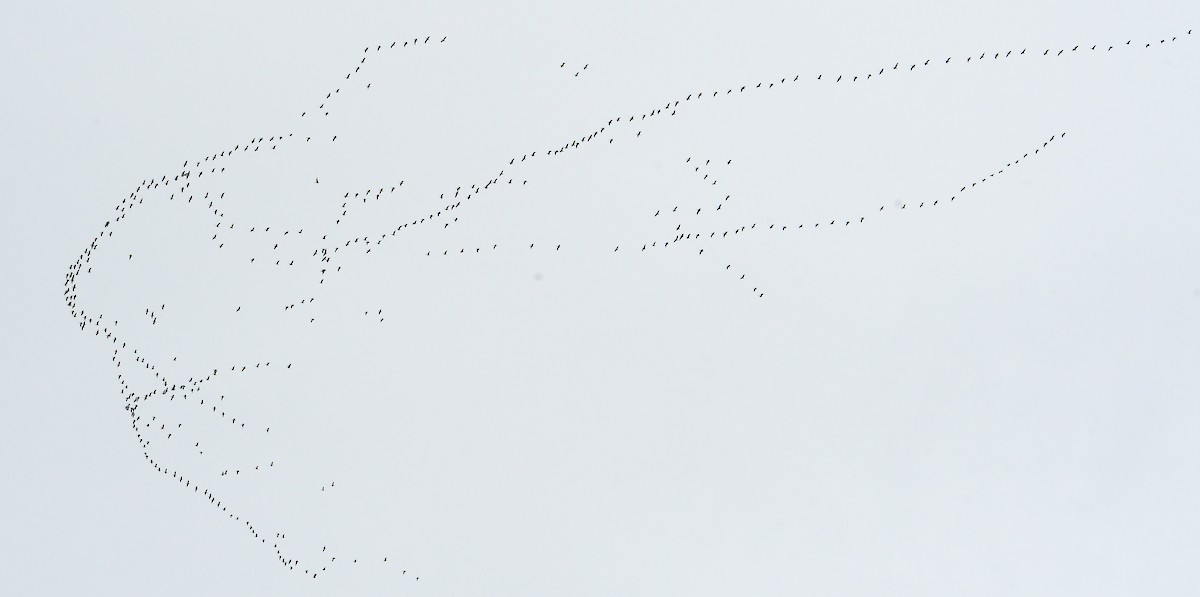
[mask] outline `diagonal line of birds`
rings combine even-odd
[[[212,243],[220,250],[235,234],[267,238],[272,245],[265,255],[248,257],[251,264],[285,268],[312,263],[317,288],[342,268],[334,260],[352,251],[368,254],[389,239],[416,228],[445,230],[457,223],[463,205],[495,188],[530,184],[507,170],[593,144],[603,146],[640,138],[648,120],[675,115],[691,103],[766,91],[802,80],[795,74],[736,86],[688,93],[640,113],[620,114],[558,146],[534,150],[512,158],[491,177],[441,192],[435,200],[440,207],[426,208],[398,222],[389,223],[376,234],[340,237],[335,233],[355,209],[403,191],[404,180],[353,190],[339,190],[342,202],[331,226],[317,237],[316,231],[226,220],[226,192],[197,190],[203,177],[221,177],[229,158],[302,146],[315,140],[290,133],[258,136],[197,159],[185,160],[179,172],[145,179],[113,208],[116,213],[66,269],[63,298],[79,329],[112,345],[112,360],[131,425],[145,460],[158,472],[200,497],[271,549],[282,566],[317,579],[339,559],[323,545],[319,561],[302,561],[288,552],[287,533],[268,533],[234,511],[214,490],[219,483],[271,472],[278,462],[268,457],[260,462],[214,467],[210,484],[160,463],[151,453],[154,442],[179,442],[190,433],[183,423],[141,412],[147,405],[177,400],[204,407],[201,411],[239,431],[270,434],[271,425],[237,416],[234,408],[203,394],[202,389],[218,376],[250,374],[273,368],[270,360],[203,369],[205,375],[194,375],[185,382],[176,382],[118,334],[119,321],[88,310],[78,293],[81,275],[92,273],[92,260],[106,238],[148,197],[165,195],[165,201],[198,207],[213,223]],[[638,246],[614,245],[612,254],[676,249],[696,250],[698,256],[708,258],[704,251],[713,243],[768,233],[793,235],[819,229],[841,229],[867,224],[873,216],[888,209],[887,203],[870,213],[787,222],[749,223],[705,229],[684,226],[684,216],[698,216],[706,209],[717,213],[734,195],[717,193],[714,203],[681,213],[678,206],[656,209],[648,218],[671,218],[676,228],[662,237],[647,239]],[[1091,55],[1166,47],[1193,34],[1189,29],[1185,34],[1136,43],[1132,39],[1110,44],[1083,44],[1041,49],[1017,48],[966,55],[898,62],[854,73],[821,73],[805,78],[836,86],[879,81],[924,69],[1038,59],[1054,60],[1086,54]],[[890,209],[904,213],[946,206],[970,196],[969,192],[1045,150],[1066,132],[1054,135],[992,173],[964,183],[957,190],[934,199],[903,203]],[[499,243],[421,249],[415,252],[429,258],[488,254],[500,251],[561,251],[564,243],[534,243],[500,247]],[[345,76],[342,85],[357,84],[373,52],[378,53],[446,43],[448,37],[428,36],[365,47],[359,62]],[[762,299],[766,290],[732,263],[721,262],[714,265]],[[333,87],[315,109],[302,111],[301,118],[328,116],[345,87]],[[709,188],[720,186],[708,159],[703,166],[689,156],[684,163]],[[171,312],[168,304],[145,307],[141,314],[152,327]],[[153,390],[137,393],[129,381],[134,372],[152,379]],[[318,297],[311,295],[281,306],[284,312],[297,311],[314,303]],[[363,315],[384,322],[383,309],[365,310]],[[369,559],[343,555],[341,564],[350,566]],[[399,566],[383,555],[369,557],[371,562]],[[198,455],[205,455],[201,440],[191,446]],[[273,369],[288,372],[293,365],[276,363]],[[335,480],[319,489],[334,491]],[[401,576],[419,580],[401,567]],[[336,143],[337,135],[317,142]],[[315,176],[312,184],[321,185],[320,176]],[[585,63],[575,77],[589,68]],[[304,246],[298,254],[292,246]]]

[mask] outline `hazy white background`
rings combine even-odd
[[[696,272],[681,285],[632,256],[605,274],[625,330],[574,352],[561,373],[548,366],[533,400],[573,393],[571,371],[608,371],[579,395],[595,398],[576,412],[554,400],[541,433],[572,438],[592,407],[603,412],[605,391],[628,380],[616,404],[657,408],[643,432],[678,409],[689,412],[683,442],[629,444],[618,458],[636,464],[639,444],[654,463],[688,462],[687,446],[703,446],[702,467],[724,453],[721,470],[746,474],[661,516],[683,525],[596,538],[606,519],[581,514],[573,501],[513,505],[540,533],[511,533],[511,519],[455,527],[454,507],[423,518],[420,508],[439,496],[412,497],[413,518],[425,521],[426,542],[393,542],[437,572],[398,589],[370,575],[316,582],[282,568],[239,527],[147,467],[134,440],[105,347],[77,330],[61,298],[65,270],[140,180],[175,171],[183,160],[291,126],[356,62],[364,46],[427,35],[450,36],[462,51],[511,53],[511,73],[554,71],[562,61],[590,64],[586,77],[475,98],[481,115],[525,93],[547,111],[538,147],[592,130],[615,112],[645,109],[697,90],[722,88],[785,74],[856,72],[905,60],[1181,36],[1200,21],[1189,2],[866,3],[813,6],[668,4],[341,6],[287,2],[271,4],[40,3],[10,8],[4,20],[3,166],[5,270],[3,565],[5,594],[343,594],[347,591],[451,595],[666,594],[1187,594],[1197,588],[1197,453],[1200,274],[1194,185],[1198,35],[1144,54],[1072,57],[1054,68],[1010,66],[874,82],[854,91],[813,86],[812,102],[753,104],[703,114],[603,164],[619,174],[629,164],[680,159],[699,151],[745,163],[729,190],[750,205],[803,184],[816,216],[870,214],[880,193],[939,198],[1065,130],[1046,154],[991,181],[984,198],[940,211],[882,218],[876,228],[767,245],[740,257],[774,291],[763,302],[717,273]],[[695,330],[695,342],[674,342],[668,367],[695,375],[661,387],[647,348],[613,351],[618,342],[655,327]],[[429,456],[430,468],[456,466],[494,448],[485,417],[465,429],[433,426],[423,432],[462,451]],[[569,287],[588,277],[563,262],[517,262],[529,274],[502,292]],[[454,124],[399,110],[379,125],[433,138]],[[469,382],[459,379],[450,395],[415,403],[436,418],[439,403],[471,411]],[[469,311],[487,303],[466,283],[439,289]],[[669,483],[652,476],[612,490],[627,500]],[[528,134],[497,117],[482,134],[487,142]],[[488,375],[500,380],[529,363],[512,355],[492,362]],[[473,515],[470,477],[445,485]],[[702,291],[720,308],[683,321]],[[661,188],[662,177],[621,180],[624,189]],[[419,343],[451,352],[453,341],[426,334]],[[721,521],[688,516],[731,503]],[[518,497],[526,483],[515,480],[490,491]],[[606,238],[584,220],[568,234]],[[560,221],[522,223],[551,237]],[[481,177],[507,162],[482,156]],[[610,453],[602,445],[585,454],[593,466]],[[589,468],[579,466],[580,496],[585,502]],[[584,327],[600,334],[608,326],[581,316]],[[556,329],[536,328],[530,335],[559,339]],[[808,131],[821,148],[787,131]],[[415,437],[397,431],[397,448]],[[436,86],[420,97],[436,105]]]

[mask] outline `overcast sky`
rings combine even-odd
[[[17,594],[824,595],[1178,595],[1196,591],[1200,359],[1200,212],[1195,195],[1200,8],[1189,2],[929,2],[791,6],[770,3],[434,4],[210,3],[35,3],[11,9],[3,27],[3,163],[5,275],[3,547],[6,588]]]

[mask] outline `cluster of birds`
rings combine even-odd
[[[509,163],[481,181],[456,186],[427,199],[437,204],[388,224],[379,233],[338,236],[342,223],[353,214],[352,209],[403,190],[404,181],[360,190],[342,190],[341,212],[324,232],[271,226],[238,224],[228,215],[226,191],[200,189],[220,178],[234,157],[244,158],[259,152],[299,147],[301,136],[291,133],[256,137],[195,160],[184,160],[180,171],[144,180],[115,206],[116,217],[106,223],[70,266],[65,276],[63,296],[67,307],[80,329],[102,339],[110,349],[130,422],[145,459],[158,472],[171,478],[244,526],[251,536],[272,547],[276,559],[284,566],[316,578],[338,559],[329,553],[316,562],[303,562],[286,552],[285,533],[269,534],[236,513],[213,491],[220,478],[241,477],[241,473],[275,468],[274,459],[243,467],[222,468],[208,484],[156,460],[151,451],[156,441],[180,441],[187,432],[182,425],[150,413],[146,406],[164,401],[197,401],[213,417],[228,421],[234,428],[269,433],[271,427],[261,424],[246,427],[248,422],[219,407],[222,395],[212,405],[203,388],[218,375],[248,372],[271,367],[271,362],[248,363],[210,370],[179,383],[163,372],[118,333],[118,320],[105,321],[105,314],[88,312],[78,293],[82,276],[92,273],[93,260],[102,245],[137,207],[153,196],[198,211],[213,223],[211,241],[219,251],[229,240],[253,237],[270,257],[249,256],[249,264],[288,268],[300,266],[311,273],[317,288],[343,269],[339,261],[349,254],[367,255],[390,239],[405,239],[405,233],[416,228],[446,230],[458,222],[464,206],[498,188],[527,185],[529,181],[511,173],[534,160],[543,160],[592,145],[612,145],[616,139],[636,140],[655,116],[674,115],[687,104],[706,97],[729,96],[788,84],[789,77],[710,92],[697,92],[656,106],[641,113],[621,114],[557,146],[511,157]],[[640,251],[693,246],[702,257],[708,243],[771,231],[796,233],[808,228],[844,228],[865,223],[869,215],[793,222],[752,223],[699,231],[684,227],[683,215],[700,216],[703,206],[679,212],[679,205],[656,210],[650,218],[674,218],[675,230],[642,244]],[[1066,133],[1054,135],[1040,146],[943,198],[917,202],[914,209],[950,204],[970,190],[1036,154]],[[734,160],[688,159],[684,163],[700,183],[714,192],[718,186],[716,166],[731,166]],[[502,250],[498,243],[487,245],[424,250],[425,256],[474,255]],[[848,76],[851,82],[881,77],[888,70],[904,72],[898,61],[890,69],[884,68],[861,75],[815,76],[816,80],[838,83]],[[1006,59],[1038,54],[1024,50],[968,57],[964,62]],[[152,390],[134,389],[130,368],[140,369],[140,374],[148,376]],[[344,96],[339,86],[329,93],[317,108],[327,117],[332,100]],[[311,305],[317,298],[311,295],[283,306],[285,312],[297,311],[297,305]],[[358,64],[346,76],[346,81],[359,74],[373,49],[368,46]],[[144,310],[152,325],[156,325],[166,303]],[[435,35],[403,42],[399,48],[429,44]],[[1131,42],[1113,46],[1092,45],[1089,51],[1108,51],[1131,46]],[[719,211],[733,195],[719,193],[712,211]],[[537,248],[549,251],[561,251],[562,243],[551,243]],[[504,249],[535,250],[535,243],[522,244]],[[722,263],[724,271],[747,278],[728,263]],[[397,41],[387,46],[374,46],[375,53],[397,48]],[[908,72],[935,62],[928,60],[910,65]],[[1083,45],[1057,51],[1054,56],[1078,51]],[[384,319],[381,308],[373,316],[368,309],[363,316]],[[192,447],[198,456],[205,455],[198,440]],[[760,299],[766,295],[757,284],[751,289]],[[1160,39],[1158,45],[1176,41],[1178,37]],[[305,135],[303,144],[313,143],[313,137]],[[800,81],[799,75],[792,75],[790,82]],[[1039,56],[1051,57],[1049,48]],[[313,185],[321,185],[320,179],[314,176]],[[908,202],[894,209],[907,210]],[[134,253],[129,253],[126,261],[133,261]],[[950,64],[951,58],[935,63]],[[886,210],[886,203],[876,213]]]
[[[582,68],[574,73],[574,77],[578,77],[582,72],[587,70],[589,64],[585,64]],[[561,63],[559,69],[566,68],[567,62]]]
[[[503,184],[512,185],[517,181],[511,174],[505,179],[505,170],[500,170],[494,177],[480,183],[471,184],[465,192],[462,186],[456,187],[452,197],[457,201],[445,205],[440,209],[430,211],[429,213],[398,224],[391,230],[381,233],[378,237],[358,236],[346,240],[340,246],[324,247],[313,249],[322,263],[331,264],[335,253],[353,247],[360,248],[363,254],[367,254],[390,238],[395,237],[406,229],[433,222],[442,223],[441,229],[446,229],[458,221],[458,217],[451,214],[455,210],[463,207],[463,203],[481,195],[483,191]],[[533,151],[510,159],[509,166],[516,166],[539,157],[559,155],[569,150],[581,148],[590,142],[599,140],[608,132],[607,143],[613,143],[618,137],[608,128],[625,124],[640,123],[671,110],[670,114],[675,114],[678,107],[682,104],[703,98],[707,95],[714,96],[722,95],[718,90],[710,93],[698,92],[667,103],[661,108],[654,108],[641,114],[621,115],[608,120],[607,124],[577,138],[568,141],[561,146],[541,151]],[[440,256],[478,254],[489,250],[486,246],[471,247],[461,246],[453,248],[431,249],[426,250],[426,256],[442,255]],[[379,52],[399,46],[401,48],[426,44],[433,40],[433,36],[427,36],[424,40],[417,38],[402,43],[394,42],[386,47],[382,45],[375,46],[374,51]],[[378,201],[384,192],[382,188],[354,192],[354,197],[365,203],[370,197]],[[736,90],[741,94],[748,90],[763,89],[772,89],[777,84],[773,81],[741,86]],[[341,271],[341,266],[320,267],[318,283],[323,284],[328,276]],[[1010,57],[1034,54],[1023,51],[1007,51],[1003,55],[998,52],[993,53],[993,60]],[[296,266],[296,259],[274,259],[273,265],[287,267]],[[342,217],[335,219],[335,224],[341,224],[344,218],[349,216],[350,205],[348,201],[343,203]],[[347,74],[348,78],[358,73],[367,58],[363,57],[353,71]],[[205,162],[226,156],[226,151],[205,158]],[[248,144],[241,151],[258,151],[259,147]],[[927,60],[920,63],[913,63],[909,70],[913,70],[917,65],[927,65],[935,61]],[[337,88],[327,94],[327,100],[340,93],[341,89]],[[398,185],[392,187],[386,192],[393,193],[404,184],[402,180]],[[630,131],[634,139],[639,137],[643,130]],[[734,88],[727,88],[724,95],[734,94]],[[788,82],[788,77],[782,77],[778,83],[782,84]],[[1177,40],[1178,36],[1168,40],[1164,37],[1160,43]],[[499,250],[498,244],[492,244],[490,251]],[[647,247],[658,246],[658,241],[648,243]],[[952,62],[952,57],[939,62],[944,64]],[[1048,49],[1039,55],[1050,56],[1050,50]],[[736,234],[741,232],[741,228],[733,228],[732,232]],[[366,47],[363,53],[371,53],[372,47]],[[791,81],[799,81],[799,75],[793,75]],[[213,235],[213,240],[219,240],[219,231]],[[445,199],[448,193],[441,193],[438,198]],[[217,209],[213,212],[219,216],[225,215]],[[250,257],[251,263],[257,263],[257,257]],[[209,169],[210,174],[218,172],[214,167]],[[346,192],[343,197],[350,200],[350,193]],[[531,243],[527,248],[534,249],[537,244]],[[894,63],[893,70],[899,69],[899,63]],[[527,184],[529,180],[520,180],[521,185]],[[278,250],[280,245],[276,243],[272,250]],[[557,243],[555,249],[561,249],[562,243]],[[722,206],[718,203],[714,209],[720,210]],[[190,176],[191,171],[185,171],[184,176]],[[235,226],[231,224],[227,230],[233,230]],[[559,65],[561,69],[566,66],[565,62]],[[261,143],[264,139],[260,138],[254,141]],[[1146,44],[1141,47],[1150,47],[1154,44]],[[666,247],[670,241],[662,241]],[[327,240],[328,236],[324,235],[321,240]],[[619,251],[619,247],[614,247],[614,252]],[[818,75],[817,79],[822,80],[822,75]],[[440,42],[445,42],[447,38],[442,38]],[[267,141],[275,141],[274,136]],[[723,231],[724,236],[731,231]],[[315,322],[315,318],[310,318],[310,322]],[[278,147],[272,143],[272,149]],[[1101,47],[1097,44],[1092,49]],[[314,181],[319,185],[319,178]],[[309,136],[306,141],[313,140]],[[336,140],[336,134],[331,140]],[[270,231],[269,226],[264,231]],[[867,78],[873,76],[868,73]],[[813,223],[815,227],[820,223]],[[1129,46],[1131,41],[1124,45]],[[1077,50],[1077,45],[1072,51]],[[835,81],[840,80],[840,75]],[[850,79],[856,80],[857,76]],[[256,229],[251,227],[252,232]],[[268,259],[267,263],[273,262]],[[221,224],[217,223],[219,229]]]
[[[69,267],[64,282],[64,300],[82,330],[94,329],[94,336],[101,336],[113,345],[112,361],[119,372],[117,378],[134,433],[146,461],[158,472],[189,488],[231,519],[242,523],[251,536],[266,544],[269,538],[254,523],[229,510],[230,506],[218,497],[214,485],[217,479],[242,476],[241,472],[260,471],[275,467],[275,460],[220,470],[208,485],[156,459],[153,453],[155,440],[178,442],[188,433],[183,422],[168,421],[160,415],[147,414],[144,408],[159,401],[196,401],[215,417],[238,429],[245,429],[248,422],[213,404],[203,391],[205,384],[221,373],[222,369],[212,369],[208,375],[188,378],[186,382],[174,382],[136,348],[132,347],[117,334],[118,321],[106,322],[103,314],[93,316],[80,304],[79,293],[80,275],[93,273],[92,262],[104,239],[112,236],[117,227],[158,191],[165,201],[197,206],[213,218],[216,231],[209,239],[221,250],[230,234],[266,235],[276,241],[270,250],[278,250],[285,241],[299,238],[305,230],[278,229],[271,226],[239,226],[230,220],[221,205],[227,193],[195,190],[207,174],[210,179],[226,172],[225,164],[236,156],[285,149],[297,139],[294,132],[255,138],[195,160],[185,160],[179,172],[144,180],[114,207],[116,217],[104,223],[101,231]],[[290,570],[298,570],[316,579],[338,559],[323,547],[323,560],[304,566],[298,557],[287,555],[284,543],[286,533],[275,533],[271,544],[277,560]],[[135,390],[129,370],[121,367],[129,364],[137,365],[151,377],[151,384],[139,383]],[[226,374],[271,367],[271,361],[230,366]],[[155,308],[144,308],[144,314],[154,326],[167,305],[162,304]],[[365,202],[369,195],[379,198],[382,188],[352,194]],[[413,220],[412,226],[443,215],[440,211]],[[273,265],[285,267],[296,265],[296,259],[275,259]],[[197,457],[205,454],[201,441],[190,441]],[[344,249],[360,242],[367,244],[366,236],[347,240]],[[313,253],[319,257],[337,252],[340,248]],[[270,434],[270,427],[260,425],[251,428]],[[316,296],[299,300],[300,305],[315,302]],[[250,263],[271,263],[251,256]],[[359,558],[343,557],[352,564],[359,562]],[[282,307],[285,311],[297,307],[293,303]],[[134,254],[129,252],[125,260],[133,262]],[[390,193],[403,185],[402,180]],[[223,394],[215,402],[224,401]],[[420,576],[407,577],[418,581]],[[384,555],[380,561],[389,562]]]
[[[205,405],[203,386],[222,373],[222,369],[214,369],[203,377],[192,377],[182,383],[171,383],[155,366],[133,349],[133,361],[151,374],[157,386],[153,391],[138,393],[130,386],[130,377],[122,373],[117,376],[131,421],[131,426],[142,450],[142,455],[156,472],[169,477],[220,510],[228,518],[241,523],[248,533],[265,545],[269,538],[252,522],[229,510],[230,506],[217,496],[212,487],[216,479],[206,487],[201,481],[158,461],[151,453],[151,447],[155,440],[149,435],[156,430],[163,441],[169,440],[185,433],[183,423],[166,422],[157,415],[143,415],[140,411],[143,406],[155,400],[198,400],[200,405]],[[338,557],[327,553],[327,547],[322,548],[322,560],[305,567],[299,559],[286,554],[282,543],[287,533],[276,533],[270,540],[276,559],[289,570],[299,570],[315,579],[320,573],[328,571]],[[217,477],[240,476],[243,469],[247,472],[273,468],[276,462],[272,460],[266,463],[253,465],[253,469],[227,468],[217,473]],[[230,366],[228,373],[242,373],[272,366],[270,362]],[[246,429],[246,421],[239,423],[237,417],[229,417],[225,410],[220,410],[220,419],[227,420],[235,428]],[[195,441],[192,447],[200,455],[204,454],[200,441]],[[113,355],[117,368],[121,367],[122,361],[118,352]],[[358,562],[358,558],[344,558],[353,564]],[[262,433],[270,433],[271,427],[264,427]],[[214,404],[210,410],[215,414],[219,411]],[[225,395],[220,395],[217,402],[224,401]],[[327,487],[337,486],[334,480]],[[382,562],[388,562],[385,555]],[[408,570],[401,570],[403,576]]]

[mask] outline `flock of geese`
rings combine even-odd
[[[209,415],[237,428],[269,435],[271,427],[247,425],[203,390],[214,379],[273,367],[291,369],[291,364],[259,362],[204,368],[184,381],[170,377],[119,332],[117,319],[90,310],[78,293],[81,280],[93,271],[93,259],[133,211],[148,199],[173,202],[199,210],[214,222],[210,243],[224,251],[228,240],[244,234],[267,240],[265,254],[245,257],[251,265],[278,268],[310,268],[315,292],[341,271],[340,259],[347,254],[366,254],[416,228],[446,229],[456,224],[463,208],[497,188],[526,185],[529,181],[518,176],[524,163],[545,160],[592,145],[635,141],[649,122],[674,115],[693,103],[762,92],[801,81],[797,74],[715,90],[695,90],[637,113],[617,115],[555,146],[534,149],[498,162],[496,173],[476,182],[445,187],[432,207],[390,224],[378,234],[339,236],[337,232],[355,207],[402,190],[403,182],[341,193],[341,213],[322,231],[240,224],[226,217],[224,191],[201,189],[201,184],[219,178],[232,158],[314,142],[314,137],[288,132],[256,136],[203,157],[184,161],[179,171],[142,181],[114,207],[115,216],[104,224],[66,271],[63,288],[65,305],[81,330],[103,341],[110,352],[131,424],[144,458],[154,470],[199,497],[270,549],[281,565],[317,580],[332,568],[355,565],[362,559],[322,545],[319,558],[302,560],[287,551],[285,532],[268,532],[231,509],[213,487],[214,481],[191,476],[156,459],[153,451],[160,442],[188,442],[197,455],[204,455],[202,442],[181,439],[189,433],[183,424],[143,412],[146,404],[177,399],[204,406]],[[796,235],[811,230],[865,225],[873,215],[888,209],[910,212],[948,206],[969,196],[969,192],[1037,155],[1067,134],[1059,131],[989,174],[963,182],[959,188],[935,199],[892,206],[848,217],[784,222],[750,222],[702,230],[683,226],[685,217],[722,209],[732,194],[722,194],[710,205],[680,210],[680,205],[655,209],[646,217],[670,219],[675,229],[634,246],[614,245],[611,252],[686,250],[705,258],[705,247],[732,237],[769,234]],[[1079,53],[1105,53],[1136,48],[1146,50],[1174,43],[1193,33],[1190,29],[1183,35],[1136,44],[1132,41],[1031,50],[1026,48],[892,64],[854,74],[816,74],[808,79],[830,84],[855,84],[952,63],[984,63],[1005,60],[1055,59]],[[366,47],[360,60],[316,107],[299,114],[306,119],[329,116],[347,85],[356,84],[373,54],[446,43],[447,37],[427,36]],[[560,251],[564,244],[501,246],[495,244],[411,249],[429,259],[459,257],[507,250]],[[700,183],[717,190],[719,166],[732,166],[733,159],[717,160],[688,157],[683,162]],[[249,468],[223,468],[217,477],[239,477],[276,466],[272,459]],[[716,266],[736,276],[760,299],[767,293],[726,262]],[[170,306],[164,303],[143,310],[150,325],[156,325]],[[150,391],[134,387],[129,375],[135,369],[152,380]],[[282,306],[286,312],[315,302],[315,294]],[[384,322],[383,309],[365,310],[363,315]],[[381,554],[370,560],[400,567]],[[420,578],[399,567],[400,575],[416,580]]]

